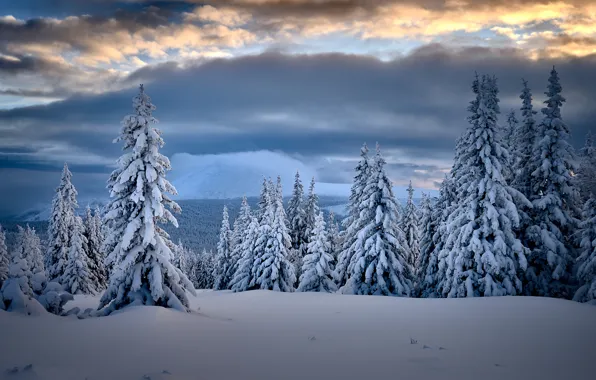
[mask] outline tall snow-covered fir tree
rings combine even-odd
[[[92,215],[90,207],[87,205],[85,218],[83,222],[83,233],[86,243],[84,249],[89,262],[90,278],[93,284],[93,289],[98,291],[106,288],[107,281],[107,274],[104,263],[104,257],[101,251],[102,240],[101,229],[101,224],[98,224],[99,215]]]
[[[417,267],[420,254],[420,244],[419,221],[419,211],[413,200],[414,189],[410,180],[408,190],[408,197],[402,220],[402,229],[406,237],[407,249],[407,260],[413,271]]]
[[[297,291],[304,292],[335,292],[337,288],[333,278],[332,267],[333,256],[330,253],[330,247],[324,219],[322,212],[318,213],[315,219],[315,225],[311,233],[310,241],[307,248],[307,255],[305,256],[298,288]]]
[[[580,285],[574,296],[575,301],[592,303],[596,305],[596,194],[593,193],[583,207],[583,220],[580,225],[579,234],[581,239],[580,248],[581,253],[578,259],[579,264],[577,275]]]
[[[212,252],[208,252],[204,248],[201,254],[195,254],[191,252],[192,261],[190,270],[192,274],[192,280],[196,289],[212,289],[214,284],[215,258],[215,254]]]
[[[281,185],[278,181],[278,187],[273,191],[268,191],[266,202],[268,206],[259,229],[259,237],[256,244],[254,274],[251,282],[258,288],[285,292],[290,292],[294,290],[294,285],[296,281],[294,265],[288,259],[289,251],[291,244],[291,239],[288,233],[287,222],[283,202]]]
[[[72,174],[65,162],[63,170],[60,184],[56,191],[52,204],[52,207],[48,230],[49,235],[48,248],[45,259],[45,266],[50,280],[54,281],[60,279],[64,273],[70,245],[70,236],[74,222],[75,210],[78,206],[76,198],[77,192],[72,183]]]
[[[306,218],[304,194],[304,189],[301,181],[299,172],[297,171],[295,176],[295,180],[291,199],[290,199],[288,204],[287,213],[289,232],[292,243],[289,259],[295,267],[296,274],[299,274],[302,266],[302,260],[305,254],[307,242],[306,231]]]
[[[318,197],[315,191],[315,178],[313,177],[311,181],[309,189],[309,193],[305,203],[305,227],[306,225],[305,233],[305,237],[307,244],[312,235],[311,233],[314,229],[316,216],[317,216],[319,212]]]
[[[28,225],[27,225],[20,238],[20,246],[22,257],[28,261],[29,267],[31,274],[30,284],[34,293],[38,295],[42,293],[47,283],[47,278],[40,239],[35,230]]]
[[[12,251],[10,268],[8,278],[4,281],[0,290],[0,310],[23,313],[29,315],[36,315],[48,312],[60,315],[66,302],[73,299],[72,295],[64,291],[63,287],[55,282],[47,282],[42,255],[40,241],[34,229],[29,226],[25,229],[18,226],[16,246]]]
[[[231,264],[228,268],[228,272],[225,276],[231,280],[234,277],[243,254],[242,250],[244,240],[247,236],[247,230],[251,220],[251,209],[246,197],[243,197],[239,214],[235,221],[231,237],[231,256],[230,260]]]
[[[255,214],[259,223],[261,223],[262,219],[267,212],[267,209],[269,206],[267,202],[270,202],[270,196],[271,198],[269,182],[266,177],[263,177],[263,183],[262,181],[261,191],[257,205],[257,209],[255,210]]]
[[[467,108],[469,114],[467,120],[470,125],[456,141],[454,162],[449,174],[452,184],[459,183],[462,176],[465,176],[468,171],[463,167],[464,162],[461,158],[461,156],[466,154],[467,147],[471,145],[474,138],[473,134],[474,130],[473,128],[478,122],[479,117],[478,112],[481,101],[481,88],[482,84],[476,72],[475,78],[472,84],[472,90],[475,95],[475,99],[471,101]],[[465,192],[456,194],[456,198],[463,198],[466,196]],[[455,191],[462,191],[467,190],[460,187],[452,189]]]
[[[230,229],[228,211],[226,206],[224,205],[222,221],[217,248],[216,267],[214,289],[217,290],[221,290],[228,289],[230,280],[232,279],[230,275],[230,269],[234,263],[231,262],[232,256],[232,248],[231,244],[232,234]]]
[[[4,230],[0,224],[0,290],[3,283],[8,277],[10,261],[9,255],[6,243],[6,239],[5,235]]]
[[[177,221],[168,208],[178,213],[181,209],[166,193],[176,194],[176,189],[166,180],[166,172],[171,169],[169,159],[158,152],[164,143],[160,131],[151,125],[158,121],[151,115],[155,107],[141,84],[139,94],[132,100],[135,114],[124,117],[120,136],[114,142],[123,141],[125,153],[118,161],[118,168],[112,173],[108,183],[111,198],[105,217],[110,233],[106,245],[110,249],[106,262],[115,266],[110,275],[109,285],[100,302],[100,307],[106,314],[129,305],[153,305],[173,308],[183,311],[190,310],[186,290],[194,294],[194,288],[186,276],[171,264],[172,253],[169,247],[169,235],[156,223],[169,222],[177,226]]]
[[[577,183],[579,187],[581,199],[584,203],[589,199],[591,194],[596,194],[596,146],[594,146],[592,134],[589,130],[586,136],[585,145],[580,151],[580,162],[577,174]]]
[[[292,241],[292,248],[296,249],[300,249],[305,241],[306,220],[306,216],[304,208],[304,189],[301,181],[299,172],[296,172],[294,185],[291,199],[289,201],[287,209],[287,214],[289,225],[289,231]]]
[[[537,112],[533,108],[532,99],[532,93],[527,81],[523,80],[523,89],[520,98],[522,101],[521,113],[522,117],[521,125],[517,128],[513,141],[513,149],[512,154],[513,158],[511,163],[513,167],[513,186],[525,196],[529,199],[531,198],[532,174],[535,168],[530,167],[530,160],[533,154],[533,149],[537,135],[537,130],[535,116]]]
[[[260,264],[262,259],[265,255],[265,251],[268,243],[268,236],[270,235],[274,217],[274,208],[272,204],[273,200],[271,197],[272,195],[266,179],[264,179],[260,196],[256,217],[258,225],[258,228],[255,234],[255,240],[253,246],[253,258],[254,258],[251,269],[251,280],[249,284],[249,289],[258,289],[259,287],[256,283],[256,273],[257,269]]]
[[[363,204],[363,193],[370,175],[371,170],[370,159],[368,155],[369,150],[365,142],[361,149],[360,156],[360,160],[355,168],[356,173],[351,188],[348,205],[348,215],[343,221],[345,228],[342,234],[342,246],[337,261],[334,272],[334,277],[338,287],[345,285],[349,275],[348,267],[355,252],[358,236],[358,232],[364,227],[363,221],[360,217],[360,211]]]
[[[435,218],[436,214],[433,208],[432,200],[428,194],[422,192],[422,197],[420,205],[420,218],[418,226],[420,233],[420,253],[417,265],[415,268],[416,292],[420,297],[422,293],[422,288],[427,269],[431,260],[431,256],[434,252],[435,248],[433,237],[437,229],[438,218]]]
[[[186,275],[192,282],[192,280],[189,274],[190,272],[191,261],[192,259],[190,256],[191,253],[188,248],[187,249],[179,239],[173,250],[173,258],[172,263]]]
[[[33,295],[33,289],[32,285],[33,281],[33,273],[31,269],[32,265],[34,265],[34,258],[28,256],[29,250],[31,245],[30,236],[27,230],[20,225],[17,225],[16,240],[13,248],[14,252],[12,256],[13,259],[21,259],[25,261],[27,270],[24,273],[26,274],[27,286],[30,291],[30,294]]]
[[[336,221],[334,212],[330,211],[328,218],[327,227],[327,233],[330,247],[329,251],[332,257],[332,267],[334,270],[341,248],[341,243],[338,223]]]
[[[25,236],[25,230],[20,226],[17,236],[17,248],[11,252],[11,260],[8,277],[4,282],[0,292],[0,310],[21,312],[27,314],[38,314],[42,308],[34,299],[34,293],[31,287],[31,278],[33,277],[28,260],[22,256],[22,247]]]
[[[514,230],[519,224],[519,217],[513,195],[517,198],[521,195],[508,185],[503,175],[503,167],[508,164],[508,152],[499,139],[497,123],[498,105],[496,78],[483,76],[479,91],[479,103],[466,140],[461,140],[462,148],[454,166],[460,168],[456,181],[458,199],[456,207],[448,218],[447,240],[448,254],[444,257],[446,270],[439,283],[439,288],[443,296],[450,297],[498,296],[520,294],[522,290],[522,282],[518,275],[527,267],[526,259],[521,242],[517,239]]]
[[[531,250],[526,275],[526,295],[570,298],[572,294],[569,285],[574,248],[573,237],[577,223],[576,217],[579,213],[576,208],[579,202],[579,196],[571,174],[577,170],[574,151],[569,142],[569,130],[561,116],[561,107],[565,100],[561,94],[562,90],[557,71],[553,67],[549,80],[546,104],[542,111],[544,117],[538,128],[538,136],[528,163],[529,167],[535,168],[531,174],[530,200],[533,204],[533,210],[531,214],[531,225],[526,228],[526,237]]]
[[[254,284],[253,279],[255,260],[255,247],[257,240],[259,237],[259,224],[256,216],[249,215],[250,221],[244,233],[244,235],[240,250],[241,254],[237,269],[231,282],[231,289],[235,292],[239,292],[249,290]]]
[[[515,110],[512,109],[508,114],[506,122],[502,129],[502,134],[501,138],[502,145],[506,148],[509,153],[508,161],[507,165],[503,169],[503,173],[508,184],[511,184],[514,178],[514,174],[513,165],[515,161],[514,151],[515,149],[515,136],[519,128],[519,121],[517,118]]]
[[[66,267],[60,282],[64,285],[67,291],[72,294],[93,294],[97,292],[97,280],[92,273],[95,269],[85,249],[87,245],[87,240],[84,234],[84,227],[83,222],[80,217],[75,216],[75,222],[73,225],[70,248]]]
[[[407,297],[411,294],[412,288],[410,267],[407,263],[407,249],[405,239],[398,224],[399,218],[396,201],[392,189],[392,184],[385,172],[384,166],[386,163],[377,144],[377,151],[370,169],[368,181],[360,196],[361,203],[358,226],[363,226],[356,232],[356,240],[353,244],[354,253],[348,266],[349,277],[346,283],[340,290],[344,294],[401,296]]]

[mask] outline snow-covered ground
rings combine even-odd
[[[58,316],[29,317],[0,311],[0,370],[5,379],[115,380],[168,379],[254,379],[262,380],[309,379],[483,379],[540,379],[594,379],[594,354],[596,350],[596,307],[569,301],[544,298],[505,297],[465,299],[418,299],[309,293],[280,293],[261,291],[239,293],[203,291],[191,300],[196,313],[187,314],[156,307],[135,307],[108,317],[82,320]],[[78,296],[69,306],[94,307],[98,298]],[[4,371],[19,366],[19,372]],[[31,364],[29,371],[22,368]]]

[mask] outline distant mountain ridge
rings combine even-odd
[[[243,196],[256,197],[260,194],[263,178],[271,178],[274,182],[279,174],[281,176],[284,196],[288,197],[292,194],[296,171],[300,172],[304,188],[307,194],[311,178],[316,176],[316,171],[298,160],[284,153],[265,151],[257,151],[211,155],[193,155],[185,153],[174,154],[171,159],[172,170],[167,176],[177,190],[178,194],[172,198],[178,201],[185,200],[227,200],[240,198]],[[336,197],[344,200],[350,195],[351,183],[332,183],[316,182],[314,191],[321,197]],[[47,205],[36,207],[19,214],[4,218],[19,221],[44,221],[49,219],[51,206],[50,200]],[[93,208],[97,205],[102,206],[109,200],[106,192],[106,199],[88,199],[80,198],[78,213],[83,215],[88,203]],[[407,198],[407,188],[402,186],[394,186],[393,190],[397,199],[402,200]],[[433,195],[438,195],[437,190],[422,190]],[[341,214],[342,210],[336,206],[334,212]],[[416,189],[415,197],[419,197],[420,189]]]

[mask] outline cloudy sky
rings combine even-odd
[[[63,163],[68,162],[74,172],[75,184],[83,196],[105,197],[105,181],[121,148],[110,141],[118,134],[121,119],[132,111],[131,100],[139,83],[144,83],[157,108],[156,114],[166,141],[165,154],[185,153],[199,155],[267,150],[285,153],[316,171],[319,182],[348,182],[361,144],[380,142],[388,160],[391,177],[398,186],[412,179],[415,186],[434,188],[450,165],[455,138],[465,129],[466,104],[471,100],[470,83],[476,71],[499,77],[502,112],[518,108],[522,77],[529,81],[537,103],[542,101],[550,68],[557,65],[567,102],[562,112],[572,131],[574,145],[579,147],[587,130],[596,128],[596,2],[589,0],[542,1],[538,0],[191,0],[148,1],[136,0],[0,0],[0,211],[0,215],[18,211],[42,202],[49,203]]]

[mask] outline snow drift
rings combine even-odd
[[[596,350],[596,307],[564,300],[545,298],[505,297],[462,299],[419,299],[310,293],[282,293],[259,291],[239,293],[205,291],[190,299],[196,313],[186,314],[158,307],[132,307],[109,317],[80,320],[49,315],[29,317],[0,311],[3,350],[0,356],[0,372],[7,379],[29,379],[94,380],[105,379],[140,380],[144,378],[177,380],[216,379],[302,380],[307,379],[478,379],[489,380],[541,379],[591,379],[593,375],[593,354]],[[78,295],[68,306],[96,307],[98,298]],[[16,367],[14,375],[4,371]]]

